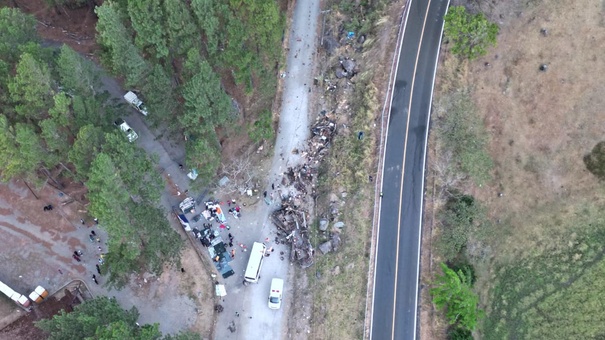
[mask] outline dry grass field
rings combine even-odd
[[[490,49],[488,55],[472,62],[458,62],[445,48],[439,70],[436,99],[448,98],[455,89],[467,89],[490,137],[488,150],[494,161],[492,180],[480,187],[463,180],[455,184],[461,190],[472,195],[486,207],[488,220],[483,229],[477,231],[467,244],[466,253],[479,276],[475,286],[487,315],[475,337],[486,339],[518,338],[523,339],[567,339],[593,338],[605,335],[603,292],[605,221],[602,212],[605,205],[605,186],[586,170],[583,158],[599,142],[605,140],[605,81],[605,57],[601,54],[605,41],[605,4],[599,0],[573,1],[543,0],[504,4],[483,8],[501,27],[497,47]],[[437,318],[433,324],[433,335],[443,335],[443,326]],[[436,154],[428,161],[434,166],[443,155]],[[439,150],[438,138],[432,138],[432,150]],[[547,65],[547,71],[538,70],[541,64]],[[427,284],[431,276],[424,276]],[[439,207],[439,196],[434,209]],[[433,257],[434,264],[441,259]]]

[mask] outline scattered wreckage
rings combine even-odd
[[[271,213],[271,220],[285,236],[285,240],[290,243],[292,248],[290,260],[298,263],[305,268],[311,266],[314,262],[313,258],[315,251],[310,241],[309,228],[309,213],[305,206],[311,206],[311,201],[316,195],[315,183],[319,166],[323,157],[326,155],[333,137],[336,132],[336,124],[325,115],[319,119],[312,129],[313,136],[308,142],[306,150],[300,154],[304,160],[303,164],[296,167],[290,167],[283,174],[281,185],[285,188],[291,187],[291,191],[285,194],[279,190],[282,201],[281,208]],[[293,150],[294,154],[301,151]]]

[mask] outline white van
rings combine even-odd
[[[246,282],[257,283],[260,277],[260,273],[263,261],[265,256],[266,247],[263,243],[255,242],[254,243],[250,253],[250,257],[248,263],[245,273],[244,279]]]
[[[283,291],[283,280],[278,278],[273,278],[271,283],[271,287],[268,302],[268,307],[271,309],[279,309],[281,306]]]

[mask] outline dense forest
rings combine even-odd
[[[237,105],[224,90],[219,73],[237,85],[246,88],[246,93],[263,99],[257,113],[260,118],[257,124],[252,123],[249,132],[254,141],[272,137],[271,120],[266,118],[275,92],[276,82],[276,67],[281,55],[281,40],[285,25],[285,19],[275,2],[258,0],[235,0],[227,1],[193,0],[189,2],[154,0],[107,1],[95,10],[99,19],[97,24],[98,40],[103,49],[101,56],[104,64],[117,75],[124,77],[126,86],[141,90],[151,113],[149,117],[155,124],[169,127],[171,135],[185,137],[188,141],[186,145],[187,166],[198,170],[203,178],[212,178],[220,164],[220,145],[217,130],[236,119],[238,112]]]
[[[40,184],[44,174],[58,167],[68,169],[61,173],[83,183],[88,189],[89,213],[101,220],[109,235],[106,271],[110,273],[109,286],[120,287],[127,283],[130,273],[143,270],[159,274],[165,264],[178,262],[182,240],[171,228],[159,203],[164,184],[154,160],[119,133],[112,123],[124,109],[124,102],[117,103],[102,89],[100,68],[65,45],[60,48],[46,47],[36,33],[36,18],[11,8],[0,8],[0,31],[9,33],[0,35],[0,176],[3,181],[20,179]],[[237,106],[221,84],[226,73],[235,84],[246,89],[246,95],[263,97],[267,106],[257,108],[258,121],[250,122],[248,131],[253,139],[271,138],[272,134],[269,106],[275,91],[275,66],[279,59],[284,20],[276,3],[255,0],[221,2],[194,0],[190,2],[153,0],[106,1],[94,10],[98,16],[97,39],[102,49],[100,56],[103,66],[122,79],[126,87],[138,90],[146,100],[149,124],[165,127],[174,136],[186,137],[187,167],[197,168],[203,180],[209,180],[216,174],[220,161],[219,129],[237,118]]]

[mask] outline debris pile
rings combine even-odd
[[[336,131],[336,124],[325,115],[320,117],[312,128],[313,137],[308,140],[306,151],[301,153],[304,163],[295,167],[290,167],[283,174],[281,185],[291,189],[286,195],[280,189],[280,196],[282,200],[281,207],[270,215],[274,224],[286,235],[285,240],[292,245],[291,261],[299,263],[304,268],[311,266],[313,262],[314,249],[309,239],[309,213],[306,207],[312,207],[311,199],[316,195],[315,184],[318,168],[322,159],[326,154]],[[300,152],[298,149],[292,152]]]
[[[335,68],[335,74],[336,78],[340,79],[341,78],[351,78],[356,74],[358,73],[358,69],[356,64],[354,60],[347,58],[341,58],[338,65]]]
[[[325,115],[318,119],[317,123],[311,129],[313,135],[308,142],[307,152],[303,153],[303,157],[306,157],[306,163],[301,166],[301,169],[308,167],[317,168],[328,150],[333,137],[336,131],[336,124]]]
[[[307,211],[299,207],[295,207],[287,201],[282,203],[282,207],[271,214],[271,219],[276,226],[287,235],[285,239],[291,244],[292,249],[290,257],[291,261],[299,263],[303,268],[310,267],[313,263],[314,250],[312,245],[309,240],[307,220],[306,217]]]

